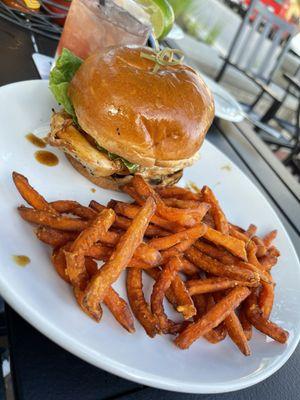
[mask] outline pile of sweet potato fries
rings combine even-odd
[[[199,192],[178,187],[152,188],[138,174],[123,189],[135,202],[129,203],[112,200],[105,206],[93,200],[87,207],[72,200],[59,200],[49,203],[32,187],[23,175],[13,172],[13,179],[18,191],[31,208],[23,206],[18,207],[19,214],[24,220],[37,225],[36,235],[39,240],[53,247],[52,263],[61,278],[71,284],[78,303],[84,312],[98,322],[102,315],[102,303],[106,305],[117,321],[131,333],[135,331],[133,314],[151,338],[161,333],[177,335],[173,343],[181,349],[186,349],[201,336],[211,343],[220,342],[228,335],[244,355],[250,355],[249,341],[254,327],[280,343],[285,343],[289,337],[287,332],[269,320],[274,300],[274,282],[271,275],[271,268],[276,265],[280,253],[272,243],[276,236],[275,230],[261,238],[256,235],[257,227],[251,224],[246,231],[228,221],[212,190],[205,185]],[[127,274],[126,282],[129,304],[111,287],[125,269]],[[150,303],[145,300],[142,280],[144,272],[154,280]],[[175,308],[180,319],[175,322],[169,319],[164,310],[164,297]],[[102,266],[98,265],[97,260],[103,261]]]

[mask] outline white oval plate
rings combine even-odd
[[[213,95],[215,103],[215,116],[228,121],[237,123],[243,121],[244,117],[244,113],[242,108],[236,99],[224,88],[220,84],[216,82],[206,75],[201,72],[199,72],[201,76],[211,91]]]
[[[0,234],[0,291],[5,300],[31,324],[59,345],[92,364],[127,379],[160,388],[183,392],[202,393],[213,393],[237,390],[254,384],[268,377],[284,364],[293,352],[299,340],[300,326],[300,271],[297,257],[289,238],[277,216],[261,193],[241,171],[224,155],[207,141],[203,146],[200,160],[195,166],[186,170],[182,184],[191,180],[201,185],[206,184],[212,187],[231,221],[245,227],[250,223],[258,223],[262,234],[275,228],[280,231],[275,243],[283,253],[279,263],[274,270],[274,277],[277,282],[276,299],[272,319],[291,332],[287,345],[278,344],[259,333],[255,333],[251,343],[252,356],[245,358],[228,339],[217,345],[212,345],[201,339],[188,350],[182,351],[175,347],[170,337],[166,336],[149,339],[136,321],[136,333],[131,335],[121,328],[105,308],[102,323],[96,324],[79,309],[67,284],[58,277],[49,260],[50,248],[36,240],[32,227],[18,216],[16,207],[23,202],[12,183],[11,172],[16,170],[28,177],[30,181],[49,201],[57,199],[74,199],[86,205],[93,198],[103,203],[112,198],[122,198],[121,194],[97,188],[96,193],[89,191],[94,186],[70,166],[61,152],[51,149],[59,156],[60,162],[57,167],[46,167],[36,162],[34,157],[35,147],[24,138],[28,132],[34,132],[43,137],[48,131],[51,108],[56,106],[45,81],[28,81],[8,85],[0,89]],[[11,258],[15,254],[25,254],[31,258],[31,263],[25,268],[18,267]],[[126,298],[123,275],[114,287]],[[145,289],[149,293],[150,282],[145,280]]]

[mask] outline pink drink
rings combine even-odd
[[[111,0],[102,1],[96,0],[73,0],[69,10],[57,51],[59,56],[63,48],[67,48],[78,56],[84,59],[90,54],[96,51],[100,51],[105,48],[110,46],[131,44],[142,45],[146,43],[149,32],[149,27],[143,24],[125,10],[117,5]]]

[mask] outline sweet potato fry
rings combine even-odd
[[[181,313],[183,315],[184,319],[188,319],[192,317],[196,314],[196,310],[194,306],[192,298],[189,294],[184,282],[179,275],[176,275],[171,284],[170,288],[166,292],[166,297],[169,302],[173,305],[174,309]],[[158,280],[161,272],[158,268],[153,268],[145,270],[146,273],[151,276],[154,280]]]
[[[250,350],[245,336],[239,320],[237,322],[235,311],[232,311],[219,326],[211,331],[217,331],[223,326],[226,331],[235,344],[239,347],[242,353],[246,355],[249,355]],[[212,296],[217,303],[222,300],[224,296],[224,293],[228,293],[228,290],[224,292],[214,292]]]
[[[251,239],[247,245],[247,254],[248,262],[253,265],[259,269],[263,269],[262,268],[256,256],[257,248],[256,244],[255,244]]]
[[[58,215],[55,209],[30,185],[27,178],[17,172],[13,172],[12,175],[14,183],[20,194],[27,203],[35,209],[40,211],[44,211],[49,213],[53,215]]]
[[[244,331],[245,337],[246,337],[248,341],[252,338],[252,325],[248,320],[245,313],[243,305],[242,305],[239,311],[239,319]]]
[[[199,207],[197,208],[182,209],[165,206],[166,205],[158,207],[159,212],[160,216],[164,217],[170,221],[173,221],[183,226],[187,227],[191,227],[196,225],[200,223],[205,215],[209,209],[209,205],[205,203],[200,203]]]
[[[276,246],[273,245],[269,247],[268,250],[267,254],[271,256],[278,257],[280,256],[280,252]]]
[[[241,241],[242,241],[247,244],[249,242],[250,238],[246,235],[244,230],[240,230],[242,229],[238,227],[237,226],[230,223],[229,226],[229,235]]]
[[[168,260],[169,258],[173,256],[180,255],[180,253],[182,253],[192,246],[194,242],[194,239],[190,240],[185,240],[168,249],[161,251],[162,258],[161,265],[165,264]]]
[[[219,248],[212,244],[206,242],[200,239],[200,240],[195,241],[194,246],[202,252],[207,255],[218,260],[224,264],[232,265],[236,263],[239,259],[228,252],[227,250]]]
[[[192,317],[196,314],[196,310],[193,303],[191,296],[189,294],[184,282],[182,280],[179,275],[176,275],[171,284],[171,288],[174,293],[176,298],[177,306],[176,308],[178,312],[179,312],[183,315],[184,319],[188,319]]]
[[[95,312],[89,310],[86,306],[84,298],[84,291],[78,286],[73,286],[73,290],[75,298],[76,298],[77,302],[82,310],[84,312],[90,317],[97,322],[98,322],[101,320],[103,313],[103,311],[100,303],[97,311],[97,313],[93,313]]]
[[[164,250],[176,245],[177,244],[183,241],[190,240],[196,240],[200,237],[204,235],[207,229],[206,225],[202,224],[200,224],[193,227],[174,234],[170,235],[167,237],[159,238],[150,240],[149,243],[150,246],[158,250]]]
[[[108,203],[114,208],[116,212],[123,215],[116,215],[116,219],[114,225],[115,228],[120,228],[124,230],[128,229],[131,223],[131,219],[134,218],[140,209],[140,207],[134,204],[129,204],[122,202],[113,200]],[[156,225],[151,224],[146,228],[145,236],[152,237],[160,237],[167,236],[171,233],[169,232],[174,230],[176,231],[184,229],[161,218],[155,215],[152,217]],[[90,207],[95,210],[100,211],[105,207],[93,200],[90,203]],[[163,226],[169,229],[169,231],[166,230],[159,227],[159,226]]]
[[[208,186],[204,186],[201,191],[203,201],[207,203],[211,206],[210,210],[213,217],[216,229],[226,235],[230,234],[229,233],[229,225],[224,213],[221,208],[219,203],[213,192]]]
[[[157,237],[164,237],[169,235],[171,233],[164,229],[163,229],[158,226],[154,225],[150,223],[147,228],[145,232],[145,236],[150,238]]]
[[[217,260],[210,257],[200,251],[193,246],[185,252],[186,257],[194,264],[205,271],[212,274],[216,276],[225,277],[236,280],[242,281],[246,281],[250,283],[254,283],[259,281],[259,277],[257,273],[244,269],[244,270],[232,265],[223,264]]]
[[[90,257],[85,257],[85,268],[89,277],[91,277],[97,272],[98,268],[97,262]]]
[[[50,204],[54,209],[60,213],[70,213],[77,216],[87,220],[92,219],[94,219],[97,215],[97,211],[96,213],[94,209],[82,205],[76,201],[68,200],[60,200],[52,202]],[[101,210],[96,210],[99,211],[103,211]]]
[[[85,251],[85,255],[93,258],[97,260],[101,260],[105,261],[109,260],[109,259],[112,254],[113,250],[114,249],[102,243],[99,243],[92,245],[90,248]]]
[[[251,295],[246,299],[245,304],[245,310],[247,318],[255,328],[268,336],[272,338],[280,343],[284,343],[288,340],[288,336],[289,336],[288,332],[283,329],[276,324],[263,317],[261,311],[258,306],[257,301],[257,295],[255,291],[252,291]]]
[[[278,258],[274,256],[269,256],[271,255],[267,254],[264,256],[259,258],[258,260],[260,264],[265,271],[269,271],[271,269],[277,264]]]
[[[57,200],[49,203],[58,213],[69,213],[75,208],[81,204],[76,201],[70,200]]]
[[[119,295],[111,286],[108,290],[107,294],[104,299],[104,303],[108,308],[115,318],[128,332],[133,333],[135,332],[134,323],[133,317],[129,307],[126,301],[122,298]]]
[[[68,283],[70,283],[69,277],[66,273],[66,266],[65,251],[69,251],[72,244],[70,241],[68,244],[60,248],[54,249],[52,255],[51,259],[54,266],[56,270],[60,277]],[[78,287],[73,287],[75,297],[79,305],[85,313],[86,313],[93,319],[98,322],[102,316],[102,309],[99,310],[98,315],[91,314],[86,309],[82,301],[83,297],[83,291]],[[95,264],[92,259],[86,258],[86,268],[89,273],[95,273]],[[93,272],[90,270],[93,269]]]
[[[227,250],[232,254],[240,258],[245,261],[247,261],[247,255],[246,251],[245,244],[244,242],[234,237],[229,236],[222,233],[209,227],[208,227],[207,231],[204,236],[205,239],[217,245],[221,246]]]
[[[231,291],[199,320],[190,325],[180,333],[174,341],[177,346],[182,349],[186,349],[196,340],[220,324],[232,311],[236,309],[243,300],[250,294],[250,290],[246,287],[237,287]]]
[[[155,210],[155,201],[150,197],[145,203],[145,204],[133,220],[131,225],[126,232],[120,239],[109,261],[105,263],[89,283],[85,291],[85,302],[87,307],[97,313],[98,306],[105,296],[105,293],[110,286],[116,281],[121,273],[128,265],[136,249],[140,244],[142,242],[145,231]]]
[[[245,356],[249,356],[251,354],[249,345],[248,344],[247,339],[242,326],[239,319],[236,314],[233,310],[229,315],[224,321],[228,334],[233,342],[234,342],[239,349]]]
[[[216,259],[224,264],[233,265],[241,268],[248,269],[256,273],[260,276],[260,279],[269,282],[269,278],[265,272],[251,264],[240,260],[223,249],[221,249],[200,240],[195,242],[194,246],[198,249],[203,253],[211,257]]]
[[[174,198],[166,198],[164,199],[163,200],[164,204],[169,207],[173,207],[181,209],[195,209],[199,207],[200,203],[200,201],[189,200],[185,200]]]
[[[120,297],[116,291],[112,288],[110,288],[104,300],[104,302],[111,312],[115,318],[128,332],[132,333],[135,331],[133,318],[130,310],[125,300]],[[72,244],[70,243],[63,248],[57,249],[54,250],[52,256],[52,262],[61,278],[70,284],[70,280],[68,276],[65,271],[66,269],[66,262],[65,257],[64,250],[69,250]],[[97,265],[91,258],[87,257],[85,259],[85,266],[89,276],[93,276],[97,271]],[[77,296],[80,297],[80,292],[81,291],[77,290]],[[87,311],[84,309],[85,313]]]
[[[115,245],[118,241],[120,236],[115,232],[108,232],[108,230],[112,225],[115,218],[115,214],[113,210],[109,209],[104,209],[98,216],[88,228],[81,232],[74,242],[72,246],[72,252],[81,252],[83,253],[91,247],[95,242],[101,241],[106,244],[111,244]]]
[[[147,228],[145,232],[145,236],[150,238],[157,237],[164,237],[169,235],[170,233],[170,232],[154,224],[150,223]],[[118,216],[118,218],[123,218],[120,216]]]
[[[182,266],[181,264],[181,269],[180,271],[184,273],[186,275],[191,277],[197,275],[200,271],[198,267],[197,267],[192,263],[184,257],[182,257],[181,260]]]
[[[166,290],[165,296],[170,304],[172,305],[175,310],[177,310],[178,303],[179,303],[173,290],[171,286],[167,291]],[[150,269],[146,269],[145,272],[148,275],[154,280],[157,281],[159,278],[161,271],[159,268],[152,268]]]
[[[206,297],[202,294],[196,294],[198,295],[193,295],[192,299],[193,299],[194,304],[197,311],[197,312],[193,318],[194,321],[200,320],[199,319],[206,313],[207,309],[207,302]]]
[[[186,282],[186,285],[191,296],[198,294],[210,293],[213,292],[220,291],[236,287],[237,286],[251,286],[250,282],[244,281],[239,281],[231,279],[225,278],[219,278],[215,278],[199,279],[193,279]]]
[[[190,227],[194,226],[195,224],[200,223],[207,211],[208,211],[209,207],[206,203],[201,203],[197,209],[182,209],[174,208],[166,206],[160,197],[151,186],[147,184],[143,178],[139,175],[135,175],[131,182],[134,188],[138,194],[143,203],[147,198],[151,196],[155,200],[157,207],[156,211],[158,215],[166,219],[177,223],[183,226]]]
[[[53,264],[56,270],[60,277],[68,283],[70,283],[70,279],[66,272],[66,268],[67,268],[65,256],[65,251],[69,251],[72,245],[72,242],[70,242],[60,248],[55,248],[53,251],[51,258]],[[96,273],[97,269],[97,264],[93,259],[89,257],[85,257],[85,267],[87,272],[89,276],[93,276]]]
[[[199,194],[191,192],[190,190],[183,188],[174,186],[171,186],[167,187],[159,187],[155,188],[156,192],[160,195],[161,198],[165,199],[170,198],[174,198],[184,200],[198,201],[199,203],[200,198]]]
[[[80,205],[77,206],[70,212],[74,215],[84,219],[89,220],[93,219],[97,217],[97,213],[92,209],[91,208]]]
[[[157,250],[153,248],[147,243],[141,243],[137,248],[134,253],[135,258],[141,260],[150,265],[155,266],[159,265],[162,259],[162,258],[161,254]]]
[[[124,192],[134,200],[137,204],[142,205],[143,205],[143,200],[142,200],[137,192],[131,184],[125,184],[122,188],[123,192]]]
[[[227,334],[227,331],[224,322],[223,322],[219,324],[219,325],[212,329],[204,335],[204,338],[211,343],[214,344],[218,343],[226,338]],[[215,305],[215,304],[223,298],[223,297],[222,293],[218,299],[216,295],[217,291],[213,294],[206,294],[206,299],[207,303],[206,312],[210,311]]]
[[[22,206],[18,207],[18,211],[21,217],[28,222],[41,225],[50,227],[56,229],[68,231],[81,231],[89,226],[89,222],[76,218],[70,218],[62,216],[56,216],[46,211],[42,211],[29,208]]]
[[[60,247],[71,241],[75,240],[79,233],[78,232],[62,231],[47,227],[39,227],[36,231],[36,235],[39,240],[51,246],[56,247]]]
[[[127,277],[126,281],[127,293],[130,305],[134,315],[146,331],[147,335],[153,338],[156,334],[160,332],[157,318],[152,314],[143,294],[142,271],[138,269],[134,268],[127,269]]]
[[[194,295],[193,298],[194,303],[197,311],[197,313],[194,317],[194,322],[198,321],[208,310],[212,308],[215,304],[213,297],[210,295],[206,296],[202,294],[198,294],[200,295]],[[225,327],[219,325],[218,329],[213,329],[205,334],[203,337],[209,342],[213,344],[219,343],[221,341],[225,339],[226,335],[226,329],[223,328]]]
[[[176,248],[172,248],[177,246],[174,246],[169,249],[168,249],[161,251],[162,260],[161,261],[161,265],[165,265],[168,262],[171,257],[175,256],[179,256],[180,254],[180,253]]]
[[[277,235],[277,230],[272,230],[274,231],[271,231],[264,236],[262,240],[263,240],[264,244],[267,249],[271,246],[272,243],[275,239]]]
[[[235,263],[236,266],[242,269],[247,269],[254,272],[255,273],[259,276],[260,280],[265,282],[270,283],[270,280],[268,274],[260,268],[257,267],[252,264],[245,262],[241,261],[237,261],[239,262]]]
[[[85,255],[93,258],[107,262],[110,258],[113,252],[112,248],[107,246],[100,243],[97,243],[88,249]],[[128,265],[128,267],[136,268],[141,269],[146,269],[153,268],[153,265],[149,264],[144,261],[133,256]]]
[[[189,248],[195,243],[194,239],[190,239],[182,241],[171,248],[169,250],[171,251],[173,249],[177,250],[180,253],[184,252]]]
[[[245,235],[247,235],[250,239],[254,237],[254,236],[257,231],[257,226],[253,225],[255,224],[250,224],[246,231],[245,230]]]
[[[94,200],[91,200],[89,204],[89,207],[98,212],[100,212],[107,208],[107,207],[101,204]]]
[[[152,268],[154,267],[150,264],[145,262],[140,259],[133,257],[130,261],[128,265],[128,267],[132,268],[136,268],[144,270],[147,270]]]
[[[131,223],[132,222],[128,219],[127,218],[116,215],[115,221],[113,226],[117,228],[121,228],[122,229],[127,230]],[[94,200],[93,200],[89,203],[89,207],[96,211],[100,212],[107,207],[106,207]]]
[[[66,263],[64,251],[68,251],[69,250],[72,243],[70,241],[69,243],[59,248],[54,249],[52,253],[51,260],[54,267],[59,276],[65,281],[69,283],[70,283],[70,281],[69,277],[66,273]]]
[[[216,245],[222,247],[234,256],[240,258],[247,261],[246,247],[244,242],[232,236],[226,235],[214,229],[210,228],[208,228],[207,232],[204,237],[207,241],[211,242]]]
[[[74,240],[79,236],[79,232],[66,231],[62,231],[55,229],[47,227],[39,227],[36,232],[38,239],[51,246],[56,247],[56,246],[60,247],[70,241]],[[116,244],[119,239],[120,235],[115,232],[107,232],[101,236],[101,242],[107,244],[112,245]]]
[[[256,246],[256,256],[257,258],[261,257],[265,255],[267,251],[267,249],[264,244],[263,240],[257,236],[253,236],[252,239]]]
[[[220,325],[215,328],[210,330],[210,331],[203,335],[203,336],[208,342],[212,344],[216,344],[225,339],[227,335],[227,331],[225,326],[224,326],[222,322]]]
[[[204,223],[208,226],[214,229],[216,228],[215,225],[213,217],[211,212],[210,211],[209,209],[208,211],[203,218],[203,223]]]
[[[115,202],[114,200],[114,203],[109,203],[113,208],[117,214],[120,214],[126,217],[131,219],[134,218],[139,211],[140,210],[140,206],[133,204],[129,204],[121,202]],[[179,226],[175,223],[173,223],[162,218],[156,215],[153,215],[150,222],[160,227],[169,231],[174,231],[176,232],[183,229],[183,228]]]
[[[229,223],[229,226],[235,230],[236,231],[244,234],[245,238],[246,237],[245,232],[246,234],[246,230],[243,228],[235,224],[231,223]]]
[[[73,286],[77,286],[82,287],[82,281],[86,281],[86,271],[84,263],[84,257],[87,251],[92,245],[98,241],[100,236],[107,232],[110,227],[114,222],[115,214],[113,210],[106,209],[101,212],[96,219],[94,219],[91,225],[83,231],[79,235],[72,244],[70,251],[65,252],[67,267],[67,273]],[[95,315],[96,310],[92,311]]]
[[[181,267],[181,262],[180,257],[176,256],[171,258],[161,272],[157,281],[155,282],[151,296],[151,308],[152,312],[157,318],[159,323],[160,329],[163,333],[169,333],[175,324],[173,321],[169,320],[164,311],[163,305],[163,301],[166,292],[169,288],[177,273]]]
[[[153,266],[157,266],[160,262],[162,258],[159,251],[150,246],[146,243],[141,243],[136,249],[134,254],[136,258],[141,260]],[[120,239],[122,235],[116,232],[110,231],[104,231],[99,234],[99,241],[105,244],[110,245],[116,245]]]
[[[207,301],[205,295],[200,294],[198,295],[193,296],[193,300],[196,308],[197,309],[197,313],[194,317],[195,322],[199,320],[208,310],[208,309],[213,307],[215,302],[210,306]],[[213,344],[219,343],[221,341],[225,339],[226,335],[226,329],[224,329],[224,327],[219,325],[218,329],[213,329],[206,333],[203,337],[209,342]],[[212,301],[213,301],[213,300],[212,296],[210,296]]]
[[[258,305],[262,312],[262,316],[267,319],[269,319],[272,311],[274,300],[274,283],[272,282],[270,283],[262,282],[261,289],[258,296]],[[270,274],[269,273],[270,280],[272,279]]]

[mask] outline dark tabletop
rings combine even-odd
[[[32,327],[10,308],[6,306],[7,325],[9,332],[10,354],[16,399],[29,400],[73,400],[128,399],[143,400],[178,399],[241,400],[256,399],[289,400],[300,399],[299,389],[300,385],[300,348],[298,347],[288,362],[276,373],[265,381],[250,388],[230,394],[206,395],[198,395],[178,394],[149,388],[124,380],[92,366],[79,359],[56,345]],[[299,205],[300,193],[299,186],[261,140],[257,136],[249,125],[245,123],[237,125],[222,121],[216,121],[208,135],[208,140],[212,142],[240,167],[264,194],[271,203],[288,232],[298,252],[300,251],[300,209]],[[39,78],[31,57],[33,49],[29,33],[0,19],[0,85],[22,80]],[[54,55],[56,42],[35,35],[40,52],[49,55]]]

